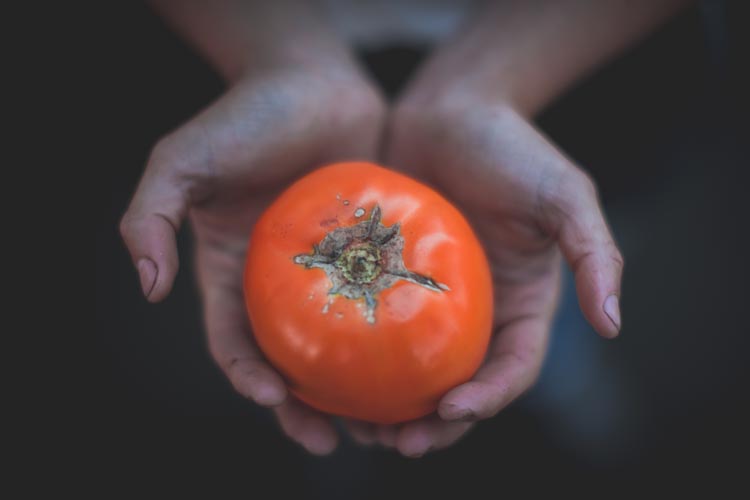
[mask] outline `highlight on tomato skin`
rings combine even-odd
[[[370,163],[352,162],[324,166],[295,182],[270,205],[252,229],[244,277],[246,304],[255,339],[268,360],[285,377],[292,393],[305,403],[324,412],[376,423],[390,424],[415,419],[435,411],[439,399],[452,388],[471,379],[484,358],[491,332],[493,304],[490,270],[483,249],[467,221],[452,204],[430,188],[400,173]]]

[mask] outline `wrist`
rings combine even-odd
[[[460,109],[466,110],[486,107],[511,108],[517,113],[531,118],[543,105],[541,101],[529,99],[523,92],[522,85],[513,75],[511,71],[504,69],[503,64],[498,64],[499,55],[493,55],[495,65],[481,61],[486,56],[478,56],[470,66],[462,62],[461,51],[445,50],[432,59],[416,76],[400,96],[396,104],[396,108],[410,108],[416,110],[433,108],[441,111],[450,112]]]

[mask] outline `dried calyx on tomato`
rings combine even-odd
[[[400,233],[400,224],[396,223],[388,227],[381,223],[381,208],[375,204],[369,219],[351,226],[338,228],[327,234],[319,244],[314,244],[312,254],[302,254],[295,256],[294,262],[303,265],[307,268],[319,268],[325,271],[332,284],[328,295],[340,295],[350,299],[365,299],[366,307],[364,315],[368,323],[375,324],[376,295],[383,290],[391,287],[399,280],[407,281],[427,288],[436,292],[449,290],[448,286],[423,275],[410,271],[405,267],[402,256],[404,240]]]

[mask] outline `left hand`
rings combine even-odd
[[[326,454],[333,450],[339,440],[329,418],[289,396],[283,378],[266,362],[254,340],[248,320],[242,288],[242,279],[249,231],[267,204],[286,186],[315,166],[348,158],[374,158],[379,141],[385,109],[379,94],[354,68],[323,64],[315,69],[287,67],[250,71],[209,107],[156,144],[141,181],[119,228],[141,278],[143,293],[150,302],[159,302],[169,294],[179,266],[175,236],[184,219],[189,218],[194,234],[195,270],[201,295],[208,346],[212,356],[239,394],[263,406],[272,407],[283,431],[313,454]]]

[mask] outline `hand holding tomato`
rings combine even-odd
[[[337,47],[322,33],[296,31],[287,37],[303,36],[308,51],[303,62],[285,60],[286,55],[271,56],[267,43],[261,56],[272,59],[237,71],[239,61],[227,61],[225,74],[230,75],[230,88],[216,102],[157,143],[150,156],[147,167],[119,228],[139,273],[144,295],[153,303],[168,296],[179,265],[175,235],[186,216],[190,221],[194,238],[195,265],[201,297],[209,350],[238,393],[261,405],[273,408],[285,432],[313,453],[326,453],[336,446],[337,437],[330,420],[288,396],[284,381],[264,360],[250,332],[243,296],[242,279],[248,235],[261,211],[283,189],[312,167],[344,158],[374,159],[386,109],[377,91],[372,88],[343,48]],[[252,21],[262,23],[261,32],[273,25],[274,18],[297,13],[282,3],[279,13],[253,13]],[[221,33],[212,35],[212,44],[239,25],[243,13],[229,12],[228,21],[212,20],[222,26]],[[195,14],[198,24],[217,12],[198,6]],[[314,31],[314,14],[304,13],[305,28]],[[236,37],[256,34],[259,30],[251,26],[240,29]],[[274,2],[260,3],[245,8],[274,10]],[[180,16],[193,4],[175,4]],[[283,26],[272,32],[273,38],[283,33]],[[219,3],[215,9],[235,8]],[[232,40],[234,46],[244,42]]]
[[[395,445],[403,454],[416,455],[451,444],[471,426],[470,422],[491,417],[533,385],[542,364],[559,290],[560,270],[560,250],[575,274],[579,300],[586,318],[603,337],[613,338],[620,330],[619,299],[623,261],[602,214],[593,182],[535,129],[531,123],[506,102],[485,100],[477,96],[430,97],[429,106],[419,100],[424,96],[414,92],[403,99],[392,118],[387,154],[388,162],[437,187],[460,207],[482,239],[491,264],[495,295],[494,336],[487,359],[472,381],[456,387],[441,399],[437,416],[406,424],[398,429],[357,427],[357,434],[363,442],[371,442],[377,435],[384,444]]]

